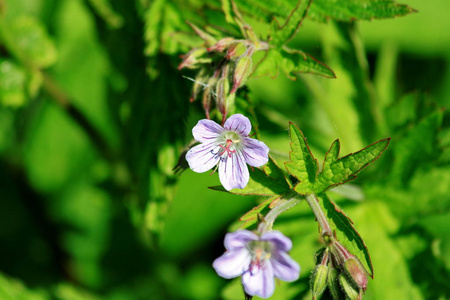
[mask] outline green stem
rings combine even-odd
[[[319,204],[317,197],[313,194],[310,194],[305,196],[306,201],[313,211],[314,214],[320,226],[322,233],[323,237],[325,235],[332,236],[332,231],[327,219]]]
[[[258,228],[258,232],[261,234],[271,229],[276,218],[282,213],[297,205],[303,198],[298,195],[298,196],[288,199],[282,199],[280,200],[281,202],[269,211],[266,215],[263,220],[259,225]]]

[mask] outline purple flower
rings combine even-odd
[[[218,274],[222,277],[229,279],[242,275],[242,283],[245,291],[248,295],[266,298],[270,297],[274,291],[274,277],[290,282],[299,278],[300,266],[286,253],[292,248],[292,243],[289,238],[277,231],[266,232],[259,236],[252,232],[247,230],[239,230],[225,235],[225,246],[227,250],[223,255],[214,261],[213,266]]]
[[[211,169],[218,164],[219,176],[221,182],[225,189],[229,191],[234,188],[244,188],[247,184],[249,180],[249,172],[246,163],[254,167],[260,167],[268,162],[268,155],[269,149],[263,142],[247,137],[251,130],[251,124],[248,118],[240,114],[235,114],[226,120],[223,127],[211,120],[205,119],[199,121],[192,131],[194,138],[201,144],[194,147],[187,152],[186,157],[190,167],[194,172],[201,173]]]

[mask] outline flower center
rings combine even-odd
[[[266,261],[269,260],[272,255],[272,246],[269,242],[263,241],[253,241],[255,242],[250,242],[248,246],[251,253],[252,258],[249,270],[252,275],[258,271],[260,269],[264,267]]]
[[[226,131],[219,136],[218,141],[220,149],[217,153],[214,153],[211,149],[211,152],[214,156],[222,157],[221,160],[222,158],[223,162],[227,156],[231,158],[232,154],[236,153],[236,147],[237,149],[241,139],[241,136],[235,132],[231,131]],[[225,153],[225,157],[223,157],[222,156],[224,155]]]

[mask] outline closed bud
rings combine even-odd
[[[313,299],[319,299],[325,289],[327,284],[328,266],[319,264],[321,265],[316,266],[315,270],[313,271],[312,280],[312,289]]]
[[[230,45],[227,50],[226,57],[228,59],[234,59],[238,58],[244,54],[247,50],[247,49],[246,45],[242,42],[235,42]]]
[[[184,68],[193,69],[198,68],[198,64],[211,62],[211,59],[207,58],[205,58],[201,59],[200,57],[206,53],[206,49],[202,48],[195,48],[190,51],[185,55],[183,56],[183,60],[181,64],[178,66],[178,70],[180,70]]]
[[[234,38],[228,37],[220,40],[214,45],[211,47],[207,48],[207,51],[216,51],[220,52],[224,51],[227,47],[235,41]]]
[[[338,279],[339,275],[339,271],[330,264],[329,267],[327,279],[327,283],[328,287],[333,299],[344,299],[343,294],[339,284],[339,280]]]
[[[205,88],[206,82],[207,82],[209,78],[207,70],[204,68],[202,68],[198,73],[196,77],[195,76],[194,84],[192,90],[190,101],[191,102],[195,101],[200,91],[204,88]]]
[[[343,246],[339,242],[334,242],[330,248],[336,260],[341,268],[352,282],[356,286],[364,291],[366,290],[368,281],[367,274],[364,268],[358,259],[353,255]]]
[[[210,119],[210,112],[212,97],[212,95],[214,92],[215,85],[217,81],[217,78],[213,77],[211,77],[208,81],[208,83],[205,89],[204,88],[202,103],[207,119]]]
[[[366,272],[364,268],[356,257],[352,257],[344,261],[344,270],[350,279],[353,281],[355,285],[364,291],[366,290],[368,280]]]
[[[252,71],[252,59],[249,57],[242,57],[237,63],[234,71],[233,78],[233,85],[232,89],[229,93],[233,93],[239,88],[245,84]]]
[[[311,281],[313,299],[319,299],[326,287],[327,283],[327,279],[329,267],[328,268],[329,260],[329,252],[328,248],[323,251],[321,260],[320,264],[317,265],[312,274]]]
[[[362,298],[361,290],[357,289],[352,283],[345,275],[341,273],[339,276],[339,281],[341,286],[348,298],[348,299],[353,300],[361,300]]]
[[[227,105],[226,101],[229,91],[230,86],[228,78],[224,77],[225,78],[221,78],[217,81],[216,88],[216,99],[217,107],[223,116],[227,114]]]

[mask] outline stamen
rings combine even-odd
[[[232,155],[230,154],[235,153],[236,153],[236,150],[231,150],[230,148],[234,142],[230,139],[229,138],[226,142],[226,146],[219,145],[219,147],[223,149],[219,154],[220,155],[224,154],[226,152],[229,158],[230,156],[230,159]]]

